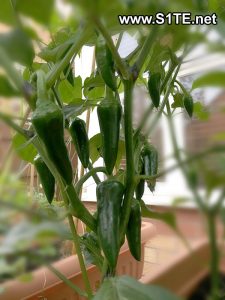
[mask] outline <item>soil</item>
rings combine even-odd
[[[210,291],[210,277],[209,275],[201,281],[195,290],[188,299],[189,300],[207,300],[209,299]],[[219,299],[221,300],[225,300],[225,274],[220,274],[220,295]]]

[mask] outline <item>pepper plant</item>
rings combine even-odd
[[[151,192],[155,190],[157,178],[172,170],[158,171],[159,156],[156,148],[149,140],[162,114],[167,115],[176,158],[185,175],[189,183],[190,181],[185,167],[192,158],[183,160],[178,149],[173,123],[173,114],[177,107],[181,107],[192,117],[194,109],[194,102],[188,91],[182,89],[182,97],[171,105],[171,97],[178,86],[182,87],[177,78],[181,65],[189,53],[200,44],[210,45],[210,41],[205,34],[216,28],[176,25],[148,26],[123,26],[119,24],[117,14],[153,14],[159,11],[166,12],[171,10],[190,11],[194,14],[201,13],[210,13],[217,8],[212,0],[209,4],[198,1],[182,1],[174,0],[167,4],[163,1],[145,1],[141,2],[117,0],[110,3],[103,1],[68,1],[71,8],[71,17],[62,23],[54,6],[54,1],[37,1],[37,9],[21,0],[4,1],[3,14],[0,14],[0,20],[11,25],[10,32],[0,35],[0,65],[4,72],[0,79],[2,83],[0,92],[4,96],[17,96],[25,98],[30,116],[26,119],[27,127],[21,126],[9,116],[1,112],[0,118],[13,128],[24,141],[24,148],[32,146],[35,154],[31,161],[35,166],[48,201],[53,204],[55,185],[59,188],[65,207],[74,244],[79,260],[85,291],[81,290],[51,266],[47,266],[76,292],[89,299],[134,299],[138,297],[142,299],[175,299],[176,297],[162,289],[150,286],[146,287],[128,277],[116,277],[116,266],[120,249],[127,236],[130,250],[135,259],[141,260],[141,216],[162,219],[176,230],[175,221],[172,215],[166,213],[162,214],[149,210],[141,199],[143,195],[146,182]],[[85,45],[95,48],[96,68],[92,68],[91,75],[81,84],[81,77],[73,77],[74,61]],[[149,106],[136,129],[133,124],[133,92],[136,86],[141,84],[145,86],[150,95]],[[96,108],[100,130],[100,147],[95,148],[95,158],[89,150],[94,147],[93,138],[89,141],[85,123],[79,117],[82,113]],[[97,210],[95,214],[91,214],[80,199],[80,194],[83,184],[92,176],[96,184]],[[82,251],[92,256],[102,275],[102,285],[97,292],[91,289]],[[85,171],[84,175],[76,181],[74,175],[78,171],[73,169],[65,140],[65,132],[70,135],[80,161]],[[136,35],[137,47],[123,59],[120,55],[119,49],[125,31]],[[45,26],[51,32],[51,40],[46,46],[33,28],[28,28],[25,16]],[[74,216],[86,225],[87,233],[79,238],[74,221]],[[101,156],[105,164],[101,167],[95,167],[94,163]],[[126,160],[125,171],[119,168],[122,155]],[[202,207],[196,189],[192,189],[196,201]],[[126,147],[124,153],[118,150],[121,143]],[[98,172],[105,173],[105,180],[101,181]],[[150,125],[146,131],[146,124],[150,118]]]

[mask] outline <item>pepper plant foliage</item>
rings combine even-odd
[[[173,295],[157,287],[146,287],[127,277],[116,277],[116,265],[120,248],[127,236],[131,253],[137,260],[141,259],[140,243],[141,239],[141,214],[146,217],[161,219],[176,230],[176,224],[173,215],[168,213],[162,214],[149,210],[141,199],[143,195],[146,183],[153,193],[157,178],[166,173],[158,174],[158,152],[154,145],[149,143],[154,128],[163,113],[168,116],[168,123],[171,130],[178,165],[185,165],[179,153],[173,131],[173,115],[177,108],[182,108],[191,118],[195,112],[196,107],[190,94],[176,78],[182,63],[190,52],[198,45],[203,44],[211,51],[211,42],[206,32],[218,30],[214,27],[173,25],[151,26],[120,26],[117,16],[121,14],[153,14],[157,12],[182,11],[189,11],[194,14],[218,12],[220,28],[224,26],[222,13],[220,14],[220,1],[160,1],[137,1],[117,0],[109,2],[104,0],[69,0],[65,5],[70,8],[70,16],[63,19],[53,1],[34,0],[31,4],[24,0],[7,1],[3,0],[1,4],[0,21],[10,26],[8,32],[0,34],[0,65],[3,71],[0,80],[0,94],[5,97],[19,96],[25,100],[30,110],[30,117],[26,121],[29,126],[25,128],[19,126],[17,122],[4,113],[0,113],[0,117],[17,132],[13,141],[21,158],[37,165],[37,152],[39,161],[37,169],[48,201],[52,203],[55,185],[59,188],[67,211],[67,215],[83,277],[85,292],[70,283],[70,287],[88,299],[158,299],[177,299]],[[74,61],[85,45],[95,49],[96,67],[91,69],[91,75],[82,82],[81,76],[74,77]],[[150,94],[149,105],[139,125],[134,129],[133,116],[133,91],[137,85],[143,85]],[[97,192],[97,212],[93,215],[87,210],[80,198],[80,192],[85,181],[92,176],[95,181]],[[83,258],[82,251],[87,258],[99,268],[102,274],[103,284],[95,296],[91,288]],[[89,140],[84,122],[78,119],[83,112],[97,109],[100,132]],[[85,169],[84,175],[75,182],[75,174],[65,141],[65,132],[70,135],[80,161]],[[136,38],[137,47],[123,59],[118,50],[125,31]],[[77,235],[73,217],[80,219],[87,227],[88,231],[82,238]],[[193,84],[193,88],[210,84],[210,73]],[[39,34],[39,25],[52,35],[47,45]],[[104,166],[95,168],[94,164],[102,156],[104,161]],[[121,157],[126,157],[126,170],[120,170]],[[214,76],[213,85],[221,85],[221,76]],[[183,170],[189,185],[193,184],[184,166]],[[99,171],[106,175],[106,180],[101,182],[98,176]],[[68,284],[68,280],[58,273],[56,274]],[[218,48],[222,48],[224,44],[218,39]],[[31,18],[35,21],[34,25],[26,20]],[[150,118],[150,128],[145,127]],[[195,197],[197,190],[192,185]]]

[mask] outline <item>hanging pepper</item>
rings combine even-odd
[[[184,107],[186,110],[190,118],[191,116],[192,118],[193,114],[194,107],[193,98],[190,96],[192,95],[184,95],[183,99]]]
[[[88,136],[86,130],[86,125],[84,121],[78,118],[77,118],[71,122],[69,128],[70,133],[77,152],[79,158],[84,168],[87,168],[89,163],[89,143]]]
[[[120,247],[120,214],[123,196],[124,194],[124,187],[122,183],[118,181],[114,180],[107,180],[98,184],[96,191],[97,199],[98,214],[97,219],[97,226],[98,234],[101,246],[105,256],[111,268],[114,269],[116,265]]]
[[[144,193],[145,185],[145,181],[144,179],[140,179],[139,183],[137,185],[135,190],[136,198],[137,200],[141,200]],[[140,171],[139,173],[140,175],[144,175],[144,166],[142,157],[139,158],[139,162],[140,168],[139,166]]]
[[[37,134],[41,140],[44,144],[47,151],[49,157],[55,166],[59,174],[60,174],[67,184],[71,184],[73,176],[72,168],[64,140],[64,118],[62,112],[57,105],[49,100],[46,88],[45,75],[43,71],[39,71],[37,75],[37,89],[38,95],[36,108],[33,113],[31,121],[34,128]]]
[[[52,201],[54,196],[55,190],[55,179],[51,172],[50,171],[47,166],[44,162],[40,155],[37,155],[34,160],[34,165],[36,169],[40,179],[44,192],[49,203],[51,204]]]
[[[147,176],[153,176],[157,174],[158,170],[158,153],[156,149],[153,145],[147,144],[146,144],[143,149],[142,152],[142,156],[144,164],[144,174]],[[154,192],[156,183],[156,179],[152,179],[147,181],[148,186],[151,192]]]
[[[160,101],[160,95],[161,77],[161,73],[157,72],[156,73],[150,74],[148,81],[148,88],[149,92],[153,105],[157,108],[159,107]]]
[[[128,223],[127,228],[126,234],[130,251],[132,255],[136,260],[140,261],[141,259],[141,211],[140,202],[134,199],[133,198],[133,203],[132,203],[130,215]]]
[[[98,69],[99,70],[101,75],[107,86],[113,90],[114,92],[116,89],[116,80],[114,75],[113,64],[112,54],[111,53],[103,38],[101,36],[97,39],[96,50],[96,61]]]
[[[102,137],[102,151],[103,157],[107,171],[110,175],[112,172],[117,158],[120,126],[120,122],[121,118],[122,110],[121,106],[119,102],[114,96],[111,90],[108,90],[106,97],[99,105],[97,109],[98,118]]]
[[[144,179],[140,179],[139,183],[137,185],[135,190],[136,198],[137,200],[141,200],[144,193],[145,185],[145,181]]]

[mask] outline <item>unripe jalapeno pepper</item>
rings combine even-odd
[[[32,123],[38,136],[44,144],[46,148],[49,157],[54,164],[57,170],[67,184],[71,184],[73,176],[72,169],[66,146],[64,140],[64,122],[63,115],[62,111],[58,107],[58,106],[49,100],[44,99],[42,100],[38,99],[37,103],[37,107],[32,116]]]
[[[107,180],[98,184],[96,191],[98,212],[97,219],[97,226],[98,234],[100,242],[102,249],[110,267],[113,269],[116,265],[120,247],[120,218],[121,206],[124,193],[124,187],[122,183],[118,181],[114,180]]]
[[[139,183],[137,185],[135,190],[136,198],[137,200],[141,200],[144,193],[145,185],[145,181],[144,179],[140,179]],[[140,175],[144,175],[144,166],[142,158],[141,157],[139,158],[140,162],[140,171],[141,169]]]
[[[158,170],[158,153],[156,149],[153,145],[146,144],[143,149],[142,152],[142,156],[144,164],[144,174],[147,176],[153,176],[157,174]],[[148,186],[151,192],[154,192],[156,183],[156,179],[152,179],[147,181]]]
[[[140,261],[141,259],[141,211],[140,202],[134,199],[133,198],[133,203],[132,203],[130,215],[126,233],[127,238],[130,251],[132,255],[136,260]]]
[[[157,72],[149,75],[148,86],[149,93],[153,104],[156,108],[158,108],[160,103],[160,95],[161,77],[161,73]]]
[[[86,130],[86,125],[84,121],[78,118],[77,118],[71,122],[69,128],[70,133],[77,152],[77,154],[84,168],[87,168],[89,163],[89,143],[88,136]]]
[[[194,107],[193,98],[190,96],[192,95],[184,95],[183,100],[184,106],[190,118],[191,116],[192,118],[193,114]]]
[[[122,109],[120,104],[118,100],[114,98],[113,94],[108,94],[104,100],[100,103],[97,109],[99,124],[102,137],[102,151],[103,157],[108,174],[111,174],[115,165],[117,157],[119,140],[120,124]]]
[[[113,62],[112,55],[107,45],[106,44],[104,39],[100,36],[99,36],[97,40],[96,49],[96,61],[98,69],[103,79],[108,87],[115,91],[116,89],[116,82],[113,69]]]
[[[34,165],[36,169],[40,179],[44,192],[49,203],[51,204],[52,201],[54,196],[55,190],[55,179],[51,172],[50,171],[47,166],[44,162],[40,155],[37,155],[34,160]]]

